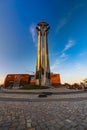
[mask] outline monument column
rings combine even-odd
[[[44,85],[45,85],[46,78],[45,80],[46,77],[45,68],[45,54],[46,40],[45,33],[45,29],[43,27],[42,34],[42,58],[41,71],[41,84]]]
[[[50,82],[50,68],[49,61],[48,48],[48,33],[46,29],[46,47],[45,51],[46,49],[45,54],[45,62],[46,74],[46,82],[49,86]]]
[[[37,59],[36,72],[36,83],[37,85],[41,85],[41,36],[40,27],[35,28],[37,29],[38,39],[38,44],[37,55]]]
[[[41,21],[43,22],[38,23],[36,28],[38,32],[38,51],[37,56],[38,54],[37,58],[36,73],[36,84],[39,85],[44,85],[42,86],[50,85],[50,68],[49,64],[48,51],[48,39],[47,41],[48,34],[47,36],[48,32],[48,31],[50,28],[48,23]]]

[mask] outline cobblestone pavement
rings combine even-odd
[[[33,94],[29,95],[23,94],[10,94],[0,93],[0,130],[87,130],[87,95],[86,93],[61,95],[53,95],[49,96],[46,98],[38,98],[38,95]],[[6,99],[8,100],[3,100]],[[15,100],[12,100],[13,99]]]

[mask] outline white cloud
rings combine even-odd
[[[68,50],[74,45],[75,41],[73,40],[69,40],[67,44],[66,44],[64,48],[61,52],[60,56],[59,56],[51,67],[51,71],[53,72],[57,72],[55,71],[58,70],[59,66],[69,58],[69,56],[70,55],[66,54],[67,49]]]
[[[73,40],[69,40],[67,44],[66,44],[64,49],[63,52],[69,50],[73,45],[74,47],[75,41]]]
[[[32,37],[33,43],[35,43],[35,46],[37,41],[36,38],[36,29],[35,24],[32,24],[29,29],[30,32]]]
[[[59,56],[58,60],[57,58],[56,60],[52,66],[51,65],[51,70],[52,72],[56,72],[56,71],[60,64],[61,64],[68,59],[69,55],[68,55],[64,53],[63,53]]]
[[[66,56],[68,56],[64,53],[63,52],[60,56],[60,58],[65,59],[66,59]]]
[[[81,62],[83,61],[79,61],[75,60],[75,61],[67,63],[67,62],[63,64],[64,63],[62,63],[56,67],[56,70],[55,67],[53,72],[55,73],[59,73],[61,78],[61,83],[72,83],[70,84],[77,82],[75,83],[80,83],[83,79],[87,78],[87,72],[86,74],[87,66],[87,61],[84,65],[84,63]]]
[[[83,79],[87,78],[87,74],[85,70],[87,70],[87,64],[83,64],[85,63],[75,61],[75,62],[72,63],[74,64],[67,65],[67,69],[65,66],[65,70],[62,71],[63,70],[59,70],[62,72],[61,73],[62,79],[61,77],[63,84],[65,82],[72,83],[76,83],[74,82],[80,83]]]
[[[67,22],[67,18],[62,18],[64,19],[61,19],[57,26],[56,31],[56,33],[60,33],[59,32],[64,26]]]
[[[71,17],[74,12],[79,8],[83,7],[85,4],[84,3],[80,3],[78,4],[71,9],[66,15],[65,17],[61,19],[57,25],[56,30],[56,31],[54,32],[59,33],[60,30],[69,22],[69,18],[73,18]]]
[[[84,6],[86,4],[84,3],[80,3],[78,4],[72,8],[72,9],[68,14],[69,16],[73,14],[76,10]]]
[[[82,64],[78,62],[76,64],[75,62],[74,69],[75,67],[77,71],[81,71],[82,67]]]
[[[81,57],[85,57],[87,54],[87,50],[85,50],[78,55]]]

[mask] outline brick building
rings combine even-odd
[[[4,82],[4,86],[5,88],[11,86],[16,87],[14,86],[18,87],[16,86],[21,86],[25,84],[36,84],[36,75],[24,74],[8,74],[6,77]],[[60,78],[60,74],[51,74],[51,80],[50,78],[51,85],[59,85],[61,83]]]

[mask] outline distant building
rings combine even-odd
[[[6,88],[10,86],[14,87],[18,87],[26,84],[36,84],[36,75],[24,74],[8,74],[5,79],[4,83],[4,87]],[[60,78],[60,74],[53,74],[52,72],[51,76],[51,80],[50,78],[51,85],[54,85],[52,86],[57,85],[61,84]]]

